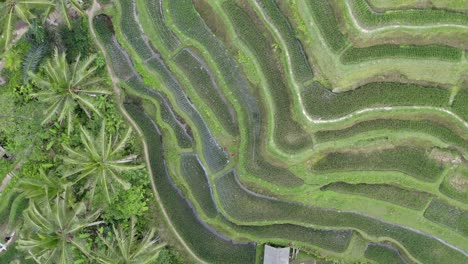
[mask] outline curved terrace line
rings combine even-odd
[[[323,120],[319,118],[316,119],[310,116],[304,108],[302,108],[302,112],[307,118],[310,122],[316,124],[320,124],[333,123],[342,121],[353,118],[355,116],[364,114],[369,112],[384,111],[408,110],[431,110],[447,114],[462,124],[466,128],[468,128],[468,123],[464,119],[452,112],[446,109],[440,107],[426,106],[392,106],[388,107],[381,107],[365,108],[346,115],[338,118],[332,119]]]
[[[393,29],[427,29],[448,28],[452,28],[467,29],[468,31],[468,25],[463,25],[446,23],[438,24],[414,26],[410,25],[390,25],[372,29],[366,27],[360,24],[360,23],[356,17],[356,15],[353,11],[352,8],[347,0],[343,0],[345,1],[347,11],[350,16],[351,19],[356,28],[357,28],[362,32],[368,34],[376,33],[377,32],[381,32]]]
[[[256,9],[258,10],[261,15],[263,19],[279,41],[283,48],[283,50],[287,60],[287,66],[289,75],[292,76],[290,79],[293,84],[296,94],[295,98],[298,102],[303,114],[310,123],[315,124],[327,124],[340,122],[345,120],[350,119],[357,115],[361,115],[365,113],[380,111],[407,110],[432,110],[442,112],[452,117],[464,125],[465,128],[468,128],[468,123],[463,119],[454,113],[446,109],[437,107],[425,106],[403,106],[383,107],[365,108],[354,112],[339,118],[325,120],[320,118],[314,118],[307,113],[304,104],[302,97],[300,94],[300,86],[292,69],[292,62],[289,50],[284,39],[282,35],[274,25],[259,4],[258,1],[253,0],[249,2],[254,4]]]
[[[409,230],[418,234],[434,239],[438,241],[444,245],[459,252],[468,258],[468,253],[462,249],[455,246],[449,243],[442,239],[414,228],[394,223],[388,222],[382,219],[373,216],[367,215],[357,211],[349,210],[343,210],[328,208],[316,207],[322,210],[331,211],[335,211],[339,213],[349,213],[358,215],[372,219],[376,221],[384,223],[389,225],[396,226],[400,228]],[[235,181],[242,190],[251,195],[257,198],[264,199],[281,202],[298,205],[302,207],[309,208],[314,208],[303,204],[299,202],[291,201],[287,201],[272,197],[258,194],[248,189],[242,185],[235,170],[233,170],[233,176]],[[287,219],[286,221],[274,221],[275,223],[280,222],[290,223]],[[363,232],[367,234],[366,232],[356,228],[351,228],[358,231]],[[227,173],[222,177],[227,177],[229,173]],[[395,240],[391,237],[387,237],[393,240]],[[384,237],[378,237],[381,238],[386,238]],[[403,245],[402,247],[406,249]],[[223,211],[228,212],[224,210],[224,208]]]

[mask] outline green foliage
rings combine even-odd
[[[128,129],[121,139],[117,137],[119,134],[108,135],[106,131],[104,121],[101,126],[100,131],[96,136],[92,136],[91,132],[81,127],[81,147],[72,149],[70,146],[62,145],[68,155],[63,157],[64,163],[69,165],[69,169],[65,172],[64,177],[71,177],[75,183],[83,180],[85,183],[81,191],[89,191],[89,199],[93,200],[94,194],[96,190],[104,195],[106,204],[111,204],[111,195],[115,190],[112,184],[119,184],[127,191],[131,186],[129,182],[121,176],[123,171],[138,169],[144,167],[144,165],[134,165],[138,156],[134,154],[126,154],[124,150],[133,130]]]
[[[93,112],[94,114],[101,115],[91,98],[100,95],[110,94],[109,91],[98,86],[102,80],[93,76],[97,68],[92,66],[95,56],[89,57],[81,62],[79,55],[74,63],[70,65],[66,62],[65,53],[60,54],[56,48],[54,55],[46,64],[45,70],[44,74],[36,74],[28,72],[35,86],[41,89],[38,93],[33,95],[48,104],[47,114],[42,123],[44,125],[56,120],[61,123],[66,121],[67,133],[70,134],[73,129],[73,118],[75,114],[75,110],[78,106],[89,118]]]
[[[176,251],[172,250],[169,248],[165,248],[161,250],[157,259],[156,260],[155,264],[182,264],[184,263],[182,258]]]
[[[25,251],[33,258],[40,263],[51,262],[68,263],[72,263],[76,255],[81,254],[90,255],[84,248],[78,236],[84,228],[100,224],[100,222],[95,222],[100,212],[86,213],[86,209],[83,203],[79,203],[71,207],[71,202],[68,192],[65,193],[56,197],[51,205],[48,201],[39,205],[36,201],[31,201],[28,209],[24,212],[25,226],[22,231],[23,235],[18,241],[18,249]]]
[[[67,63],[73,63],[79,55],[82,58],[86,58],[97,52],[90,34],[87,22],[87,19],[83,17],[84,18],[77,19],[71,22],[72,28],[64,27],[61,28],[60,33],[64,45],[66,50]]]
[[[0,2],[0,22],[2,25],[2,33],[3,49],[8,50],[13,39],[13,31],[15,27],[18,20],[21,20],[29,24],[31,19],[46,9],[51,7],[52,3],[48,0],[38,0],[34,1],[24,0],[9,0]]]
[[[28,53],[27,53],[22,62],[22,70],[23,84],[24,84],[28,83],[29,79],[29,72],[36,73],[38,68],[39,64],[44,57],[47,51],[47,46],[44,44],[41,44],[37,45],[33,45]]]
[[[131,216],[142,216],[144,212],[148,210],[147,202],[148,200],[145,196],[145,190],[142,186],[137,186],[121,192],[113,197],[112,201],[109,205],[105,210],[102,216],[105,219],[109,222],[118,222],[130,219]]]

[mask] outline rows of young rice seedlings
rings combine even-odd
[[[216,206],[213,199],[211,186],[209,182],[208,176],[203,166],[199,160],[197,154],[182,154],[180,164],[181,169],[181,173],[183,177],[190,189],[197,202],[202,208],[207,216],[212,218],[216,216],[218,213]]]
[[[221,74],[220,75],[236,99],[236,104],[240,110],[238,120],[242,122],[240,155],[242,160],[241,163],[249,173],[255,176],[271,183],[290,187],[299,185],[304,182],[286,169],[281,167],[276,166],[266,161],[261,153],[261,132],[262,116],[258,104],[246,79],[240,70],[239,66],[230,54],[227,49],[213,34],[223,40],[220,23],[215,23],[221,21],[216,12],[200,12],[200,16],[191,1],[171,1],[170,5],[174,10],[174,12],[170,12],[174,17],[175,24],[181,32],[189,37],[197,40],[204,48],[204,53],[209,54],[211,59],[216,65]],[[210,10],[210,6],[202,2],[198,2],[198,5],[203,4],[204,10]]]
[[[311,170],[321,173],[325,172],[348,171],[398,171],[404,173],[421,180],[431,182],[435,182],[441,175],[444,170],[444,166],[428,156],[427,150],[420,148],[404,146],[400,146],[390,149],[378,150],[367,152],[332,152],[327,154],[311,166]]]
[[[320,247],[320,248],[334,252],[340,253],[345,251],[348,247],[351,241],[353,234],[353,230],[331,230],[319,229],[290,224],[276,224],[260,226],[244,225],[236,225],[223,218],[223,222],[238,233],[247,234],[254,237],[258,240],[267,241],[284,241],[288,243],[291,242],[300,242],[308,245]]]
[[[203,100],[212,110],[215,114],[217,119],[230,135],[234,135],[238,134],[238,126],[234,110],[230,104],[228,103],[212,73],[202,58],[198,57],[192,49],[185,48],[175,55],[172,59],[184,73],[186,77],[190,80],[192,86]]]
[[[355,64],[367,61],[392,58],[397,59],[404,59],[408,58],[413,59],[430,59],[444,61],[460,61],[462,57],[462,51],[459,49],[447,46],[437,45],[427,45],[423,46],[407,45],[402,45],[385,44],[381,45],[373,46],[365,48],[348,48],[340,57],[340,61],[344,64]]]
[[[406,264],[408,263],[405,258],[398,249],[389,244],[383,243],[369,243],[366,248],[365,253],[365,257],[370,260],[383,264],[387,263],[398,264]]]
[[[231,219],[235,219],[237,222],[251,225],[264,224],[273,222],[278,223],[297,223],[305,225],[316,225],[334,228],[351,228],[363,232],[373,239],[384,238],[390,238],[399,243],[415,258],[424,263],[463,263],[467,261],[468,257],[464,252],[453,247],[429,235],[396,225],[354,212],[339,211],[332,209],[328,209],[305,206],[298,203],[293,203],[257,195],[251,192],[247,192],[239,183],[234,172],[231,172],[219,178],[216,183],[216,187],[220,202],[223,209]],[[236,196],[236,200],[231,198]]]
[[[313,78],[312,70],[306,57],[301,43],[297,38],[295,29],[291,25],[286,17],[279,8],[277,1],[273,0],[262,0],[261,3],[262,9],[266,14],[269,19],[268,22],[271,23],[275,30],[279,31],[286,44],[286,48],[289,53],[288,61],[290,59],[292,68],[291,69],[292,73],[301,84]]]
[[[310,86],[306,87],[302,93],[304,107],[308,114],[315,117],[327,119],[340,117],[365,108],[393,106],[423,106],[446,107],[450,96],[448,91],[444,89],[433,87],[423,86],[415,84],[395,83],[386,82],[384,83],[369,83],[351,91],[340,93],[335,93],[326,88],[318,82],[313,82]],[[464,114],[457,108],[453,111],[458,114]]]
[[[462,52],[458,49],[446,46],[436,45],[419,46],[413,45],[402,46],[398,45],[386,44],[384,45],[373,46],[366,48],[360,48],[352,47],[346,50],[344,54],[340,57],[340,61],[344,64],[358,63],[371,60],[387,58],[438,59],[448,61],[460,61]],[[319,1],[306,1],[308,7],[328,46],[336,53],[348,45],[347,37],[340,31],[337,18],[334,12],[332,3],[328,1]]]
[[[135,19],[136,12],[136,8],[134,0],[119,0],[120,10],[120,27],[125,36],[127,40],[142,58],[145,59],[153,57],[154,53],[147,45],[144,40],[140,32],[139,27],[140,27]]]
[[[432,196],[431,194],[415,190],[407,189],[402,187],[389,184],[351,184],[343,182],[334,182],[320,188],[323,191],[331,191],[346,194],[364,196],[373,199],[380,200],[415,210],[423,210],[430,200]]]
[[[166,211],[172,224],[184,241],[197,256],[210,263],[254,263],[256,246],[252,243],[237,243],[218,233],[211,227],[202,222],[198,216],[192,204],[183,195],[182,191],[176,187],[169,174],[164,159],[164,150],[161,138],[162,136],[155,124],[144,111],[140,107],[126,103],[125,107],[127,111],[142,130],[146,141],[148,145],[148,151],[153,178],[159,195],[160,200]]]
[[[153,97],[151,97],[151,103],[144,105],[145,111],[152,114],[156,116],[158,112],[162,120],[170,126],[175,135],[177,142],[178,146],[182,148],[193,148],[193,136],[190,128],[183,118],[178,115],[174,111],[167,98],[158,92],[155,92]],[[140,90],[136,87],[142,84],[135,83],[134,84],[130,84],[134,90]]]
[[[440,186],[439,190],[445,195],[451,198],[462,202],[468,205],[468,165],[465,161],[465,163],[461,165],[457,168],[450,174],[445,177],[444,180]]]
[[[432,221],[448,227],[461,234],[467,237],[468,233],[468,211],[457,208],[446,203],[438,199],[433,199],[429,205],[424,213],[424,217]]]
[[[438,138],[447,143],[463,149],[468,150],[468,142],[467,138],[468,136],[465,132],[447,125],[440,123],[435,120],[414,120],[392,119],[378,119],[372,120],[363,121],[346,128],[334,130],[323,130],[315,133],[315,138],[317,142],[326,142],[342,138],[346,138],[376,130],[388,130],[392,132],[416,132],[428,134]]]
[[[175,133],[180,147],[189,148],[193,146],[193,137],[187,133],[186,129],[182,127],[185,121],[173,111],[172,107],[165,97],[152,89],[147,87],[143,84],[141,79],[138,75],[125,51],[120,47],[111,32],[104,27],[108,22],[111,22],[104,17],[96,20],[105,20],[96,25],[98,33],[100,34],[103,43],[112,62],[112,67],[117,76],[121,77],[129,85],[140,94],[153,99],[160,105],[161,116],[167,124],[169,124]],[[125,79],[130,72],[132,77]],[[133,38],[137,42],[142,38]],[[189,128],[185,123],[185,127]]]
[[[226,165],[228,161],[227,155],[218,144],[214,138],[206,123],[194,106],[183,90],[179,82],[166,65],[154,48],[148,43],[144,42],[147,37],[140,29],[139,23],[133,13],[122,9],[122,17],[126,17],[128,19],[127,23],[131,25],[131,27],[122,28],[122,32],[128,42],[132,47],[141,57],[141,59],[146,61],[145,65],[151,70],[155,71],[162,80],[162,85],[166,87],[172,94],[175,98],[177,105],[181,111],[183,111],[194,124],[201,138],[202,152],[203,150],[205,161],[208,163],[210,170],[215,171],[221,170]],[[154,54],[150,57],[142,57],[143,53],[138,52],[145,47],[150,50]],[[129,31],[139,31],[139,38],[132,38]],[[146,46],[141,46],[142,42]],[[131,8],[135,8],[134,4]]]
[[[347,1],[353,12],[356,19],[367,26],[371,26],[376,28],[388,25],[410,25],[414,26],[421,25],[444,24],[449,24],[468,25],[468,16],[465,14],[457,12],[451,12],[446,10],[424,9],[395,10],[383,12],[375,12],[366,0],[356,0],[352,1],[348,0],[339,0],[342,1]]]
[[[266,112],[263,116],[269,116],[268,112],[274,113],[274,121],[273,137],[279,148],[287,152],[293,153],[299,150],[309,148],[313,144],[310,136],[300,125],[292,119],[292,103],[291,92],[284,80],[284,69],[279,66],[283,64],[277,58],[278,53],[274,49],[275,44],[272,40],[266,28],[260,25],[261,20],[255,16],[254,11],[249,9],[245,10],[236,5],[233,1],[223,3],[223,7],[231,23],[234,27],[238,37],[247,47],[253,54],[259,63],[260,71],[262,71],[257,73],[265,76],[267,87],[274,109],[268,109],[269,105],[265,103]],[[260,32],[265,32],[265,34],[260,34]],[[243,8],[249,8],[247,5]]]
[[[165,48],[169,50],[169,51],[173,51],[177,49],[180,45],[180,40],[178,39],[167,25],[167,21],[166,21],[163,9],[163,0],[138,0],[138,4],[142,3],[147,9],[150,15],[151,21],[158,33],[158,36],[154,36],[160,38],[165,45]]]
[[[337,53],[346,47],[348,43],[346,36],[339,30],[338,25],[337,18],[330,1],[316,0],[307,1],[308,7],[312,14],[317,27],[318,27],[326,43],[331,49],[333,52]]]
[[[427,8],[448,10],[458,12],[464,12],[468,11],[468,3],[464,0],[445,0],[425,1],[421,2],[420,0],[398,0],[394,1],[382,0],[367,0],[372,9],[383,10],[397,10],[416,9],[420,9]]]

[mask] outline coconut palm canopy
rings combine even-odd
[[[27,251],[32,259],[39,263],[72,263],[77,255],[89,255],[89,254],[78,237],[80,233],[84,228],[94,226],[102,223],[102,221],[96,221],[99,215],[98,211],[91,213],[86,212],[84,203],[72,204],[68,195],[66,191],[62,194],[56,196],[53,203],[46,203],[39,205],[34,201],[30,201],[29,208],[23,213],[25,225],[29,232],[23,232],[22,237],[17,241],[19,249]]]
[[[96,66],[91,66],[96,56],[91,56],[82,61],[78,55],[74,64],[70,65],[66,62],[66,55],[55,50],[54,56],[46,64],[44,71],[44,77],[38,74],[30,73],[31,79],[42,91],[33,95],[50,105],[46,112],[47,114],[43,122],[43,126],[55,119],[59,122],[67,121],[67,130],[69,134],[73,128],[72,122],[77,106],[81,109],[91,118],[92,111],[98,115],[102,115],[93,103],[93,97],[109,94],[112,92],[99,87],[103,79],[93,77],[96,70]]]
[[[67,157],[64,157],[64,162],[72,168],[64,174],[65,177],[74,177],[74,182],[86,181],[84,188],[90,191],[90,198],[94,197],[95,190],[98,189],[102,191],[108,203],[110,203],[110,193],[114,192],[114,183],[118,183],[125,189],[130,188],[130,184],[120,176],[123,171],[138,169],[144,167],[144,165],[136,165],[132,164],[137,159],[137,155],[130,154],[125,156],[124,149],[131,135],[132,130],[128,129],[123,137],[119,140],[117,136],[108,135],[106,131],[104,122],[103,121],[99,134],[95,137],[87,130],[81,126],[81,140],[83,145],[83,149],[73,149],[68,146],[63,146],[68,155]]]
[[[23,21],[29,24],[32,18],[36,17],[36,14],[32,11],[33,9],[40,10],[53,7],[54,3],[50,0],[6,0],[1,2],[0,3],[0,14],[1,12],[0,21],[1,25],[3,26],[2,31],[1,39],[4,49],[8,49],[9,46],[12,40],[13,29],[15,26],[18,19]]]

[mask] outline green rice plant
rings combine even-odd
[[[460,166],[450,174],[445,177],[439,189],[442,193],[451,198],[460,201],[464,203],[468,203],[468,166],[462,164],[461,166]]]
[[[340,211],[329,209],[307,206],[294,202],[289,202],[256,194],[251,191],[246,190],[239,182],[234,172],[230,171],[216,181],[216,187],[220,202],[223,209],[229,217],[244,225],[264,225],[268,223],[294,223],[304,225],[316,225],[336,229],[336,228],[353,229],[359,231],[376,238],[392,238],[403,246],[410,254],[421,262],[426,263],[463,263],[467,261],[468,257],[461,251],[446,244],[432,236],[397,225],[382,221],[356,212]]]
[[[138,29],[140,28],[139,22],[135,16],[137,13],[135,4],[135,0],[119,0],[120,8],[120,27],[126,39],[129,43],[140,56],[144,60],[153,57],[154,53],[148,46],[143,38],[143,35],[139,33],[142,32]]]
[[[366,248],[365,253],[365,257],[378,263],[383,264],[405,264],[407,263],[399,250],[388,244],[384,243],[369,243]]]
[[[326,43],[330,48],[333,52],[337,53],[345,48],[348,44],[346,36],[339,30],[337,17],[330,1],[316,0],[311,0],[306,2],[309,9],[314,18],[316,25],[319,29]]]
[[[186,77],[190,80],[191,85],[202,99],[215,114],[217,119],[227,131],[229,134],[234,135],[238,134],[238,128],[234,110],[222,93],[212,73],[204,61],[194,53],[194,51],[187,48],[182,50],[177,54],[172,59],[184,73]]]
[[[277,1],[273,0],[264,0],[261,2],[262,8],[269,18],[269,21],[275,29],[275,30],[279,31],[286,44],[286,48],[288,49],[289,53],[289,58],[291,62],[292,68],[292,72],[301,83],[305,82],[313,78],[313,74],[306,56],[305,55],[303,48],[300,42],[296,37],[296,33],[294,29],[289,22],[287,17],[283,14],[278,5]]]
[[[424,217],[432,221],[448,227],[461,234],[467,237],[468,233],[468,211],[462,210],[448,204],[438,199],[433,199],[424,213]]]
[[[197,215],[195,210],[192,205],[183,195],[182,191],[176,187],[169,174],[164,157],[164,150],[161,138],[162,136],[158,128],[141,107],[133,104],[123,104],[126,110],[143,131],[144,137],[148,145],[149,162],[153,178],[160,200],[166,211],[174,227],[185,242],[197,256],[210,263],[253,263],[255,258],[255,244],[251,243],[238,243],[232,241],[220,234],[201,220]]]
[[[205,48],[203,52],[208,53],[220,72],[220,75],[236,99],[236,103],[241,111],[238,112],[238,120],[242,122],[242,129],[240,132],[244,134],[240,139],[245,140],[242,144],[242,158],[245,162],[246,171],[262,179],[271,183],[290,187],[300,185],[304,182],[285,168],[273,165],[266,161],[262,155],[260,149],[262,142],[261,128],[262,120],[262,116],[256,98],[252,95],[252,91],[251,87],[242,73],[238,64],[229,53],[227,49],[219,40],[224,39],[222,30],[219,21],[221,21],[216,12],[210,12],[209,5],[203,5],[204,12],[197,13],[191,1],[170,1],[169,5],[174,11],[168,12],[175,16],[174,19],[179,30],[188,36],[195,39]],[[203,20],[199,16],[203,15]],[[219,39],[212,35],[215,34]]]
[[[222,4],[224,9],[236,31],[238,38],[247,46],[257,59],[260,65],[261,74],[265,76],[272,104],[274,109],[268,109],[269,105],[265,103],[266,112],[274,111],[274,123],[273,136],[277,145],[284,151],[292,153],[301,149],[309,148],[312,143],[310,136],[300,125],[292,119],[292,103],[291,92],[285,82],[282,64],[275,54],[274,47],[274,43],[268,34],[259,34],[259,32],[268,32],[264,27],[259,25],[259,19],[249,14],[253,12],[244,11],[231,0]],[[265,112],[264,117],[269,115]]]
[[[202,208],[204,212],[207,216],[212,218],[216,216],[218,213],[215,203],[212,196],[212,190],[209,181],[208,176],[205,170],[199,160],[196,154],[183,154],[181,157],[181,165],[182,175],[184,179],[189,187],[197,202]]]
[[[333,152],[329,153],[312,165],[311,169],[320,173],[326,172],[347,171],[386,171],[398,171],[424,181],[435,182],[440,176],[444,169],[442,165],[429,157],[425,149],[404,146],[400,146],[395,148],[365,152]]]
[[[400,187],[388,184],[350,184],[343,182],[334,182],[320,188],[323,191],[331,191],[346,194],[364,196],[373,199],[380,200],[416,210],[423,210],[428,203],[432,195],[427,193]]]
[[[217,171],[222,169],[226,164],[228,159],[226,153],[222,150],[213,136],[206,123],[190,101],[182,89],[179,83],[172,73],[161,59],[152,59],[147,62],[148,67],[158,73],[162,79],[165,86],[174,96],[178,107],[181,111],[185,112],[194,125],[203,140],[201,142],[205,160],[212,171]],[[111,61],[113,69],[117,76],[128,83],[136,92],[151,96],[156,91],[142,84],[141,78],[133,66],[131,61],[127,53],[121,47],[113,34],[113,25],[111,20],[108,16],[100,15],[94,18],[94,25],[98,37],[102,42],[107,51]]]
[[[245,233],[263,240],[267,239],[276,240],[280,239],[286,242],[300,242],[320,247],[321,248],[335,252],[344,252],[348,247],[354,231],[348,230],[329,230],[310,228],[297,225],[287,224],[278,224],[262,226],[253,226],[235,225],[229,222],[225,221],[237,232]]]
[[[155,37],[161,40],[164,44],[166,49],[173,51],[177,49],[180,45],[180,41],[171,30],[168,26],[164,15],[163,4],[163,0],[137,0],[137,5],[143,5],[150,15],[151,21],[158,33]]]
[[[462,133],[436,121],[422,120],[411,120],[389,119],[378,119],[374,120],[362,121],[350,127],[337,130],[323,130],[315,133],[315,137],[318,142],[326,142],[342,138],[346,138],[376,130],[388,130],[391,132],[404,132],[402,131],[425,133],[441,139],[442,141],[468,150],[468,142],[466,138],[456,133]]]
[[[98,37],[101,41],[105,48],[112,65],[112,68],[116,75],[123,80],[127,80],[135,74],[135,72],[130,63],[129,59],[125,56],[126,54],[118,44],[117,40],[115,38],[113,25],[111,19],[106,15],[97,15],[93,21],[95,30]]]
[[[355,90],[341,93],[333,93],[318,82],[314,82],[310,86],[305,88],[301,95],[304,102],[304,107],[308,114],[314,117],[328,119],[342,116],[364,108],[373,107],[400,106],[423,106],[446,107],[450,95],[447,90],[434,87],[417,85],[418,84],[391,83],[387,82],[383,83],[369,83]],[[464,118],[468,118],[467,111],[462,109],[461,105],[453,106],[452,110]],[[459,105],[467,99],[461,97],[467,96],[459,94],[454,104],[460,99]]]
[[[404,59],[408,58],[413,59],[431,59],[441,61],[460,61],[462,56],[462,51],[453,47],[438,45],[427,45],[423,46],[409,45],[400,45],[385,44],[381,45],[373,46],[365,48],[357,48],[353,47],[346,50],[340,57],[340,61],[344,64],[353,64],[367,61],[390,58],[399,59]]]
[[[375,12],[366,0],[356,0],[352,1],[344,0],[348,2],[350,7],[351,7],[355,17],[362,23],[367,26],[377,27],[376,28],[388,25],[400,24],[409,25],[431,25],[435,23],[460,24],[463,25],[468,23],[468,18],[466,14],[444,10],[430,9],[419,9],[399,10],[395,10],[383,12]]]
[[[144,104],[145,111],[149,113],[155,113],[159,112],[162,120],[169,125],[174,132],[177,140],[178,145],[182,148],[189,148],[193,147],[193,136],[191,133],[190,127],[185,122],[183,118],[179,116],[174,112],[170,103],[164,96],[157,92],[155,92],[153,99],[156,100],[151,103]],[[155,105],[157,105],[157,111]]]
[[[466,107],[468,104],[468,90],[462,90],[460,91],[459,91],[455,98],[455,101],[453,102],[451,110],[459,115],[465,120],[468,120],[468,107]]]

